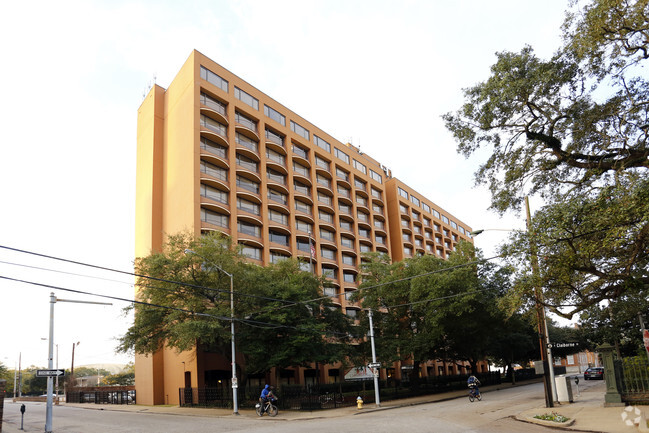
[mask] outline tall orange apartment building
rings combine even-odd
[[[197,51],[193,51],[168,88],[153,86],[138,111],[136,219],[136,258],[161,249],[166,234],[190,230],[198,234],[214,230],[226,233],[241,246],[252,262],[264,265],[289,257],[303,257],[305,265],[331,280],[333,288],[325,288],[325,293],[349,316],[356,316],[360,306],[346,299],[356,289],[362,252],[386,252],[395,262],[418,254],[435,254],[445,259],[460,240],[472,241],[469,235],[471,228],[393,176],[390,170],[351,144],[342,143]],[[185,353],[164,350],[151,356],[136,356],[136,385],[139,404],[177,404],[180,387],[201,387],[229,380],[230,363],[213,354]],[[309,381],[305,373],[296,373],[295,381]],[[309,236],[313,239],[316,251],[312,260]],[[321,374],[327,377],[327,368],[322,368]]]

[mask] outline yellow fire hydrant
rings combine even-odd
[[[363,400],[359,395],[357,398],[357,409],[359,410],[363,408]]]

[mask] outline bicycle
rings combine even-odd
[[[479,401],[481,401],[481,394],[477,388],[478,387],[471,387],[469,393],[469,398],[470,402],[474,402],[475,398],[476,399]]]
[[[262,417],[264,413],[268,413],[269,416],[274,417],[278,414],[278,407],[274,403],[277,399],[268,399],[264,402],[260,402],[255,405],[255,411],[258,416]]]

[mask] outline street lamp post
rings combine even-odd
[[[554,383],[554,375],[551,351],[549,344],[547,321],[545,313],[545,308],[542,303],[542,289],[537,283],[534,288],[538,328],[539,341],[541,352],[541,357],[544,369],[544,391],[546,403],[546,407],[554,407],[554,401],[558,400],[556,389]],[[538,260],[536,245],[530,242],[530,259],[533,275],[538,278],[540,270]],[[527,224],[527,230],[530,235],[532,233],[531,218],[528,196],[525,197]],[[471,236],[476,236],[486,231],[506,231],[510,232],[518,230],[506,229],[481,229],[470,232]]]
[[[230,278],[230,305],[231,315],[230,319],[231,325],[231,338],[232,378],[231,380],[232,384],[233,406],[233,414],[239,415],[238,406],[238,397],[237,393],[238,387],[238,382],[236,372],[236,365],[235,336],[234,313],[234,303],[233,280],[233,275],[229,273],[214,263],[209,263]],[[194,254],[208,261],[206,258],[190,249],[185,249],[185,254]]]

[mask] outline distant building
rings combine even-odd
[[[308,121],[197,51],[193,51],[167,89],[154,85],[138,110],[137,148],[136,257],[142,257],[161,249],[166,234],[192,230],[197,234],[217,230],[231,236],[253,263],[265,265],[290,257],[303,259],[305,267],[327,277],[333,285],[324,292],[348,316],[355,318],[361,307],[348,298],[356,290],[362,253],[376,251],[386,253],[395,261],[421,254],[434,254],[445,259],[461,240],[471,242],[470,226],[393,176],[389,169],[351,144],[342,143]],[[196,350],[180,354],[166,348],[153,356],[136,356],[136,383],[138,402],[144,404],[177,404],[181,387],[230,387],[230,363],[220,355]],[[320,366],[316,369],[297,368],[280,371],[278,375],[283,383],[342,380],[343,374],[335,366]],[[414,375],[460,374],[464,370],[453,363],[431,362]],[[395,371],[383,371],[382,375],[401,375],[408,367],[397,365]],[[386,119],[377,119],[377,127],[387,127]],[[395,128],[415,127],[390,121]],[[390,107],[386,106],[386,117],[395,116]]]

